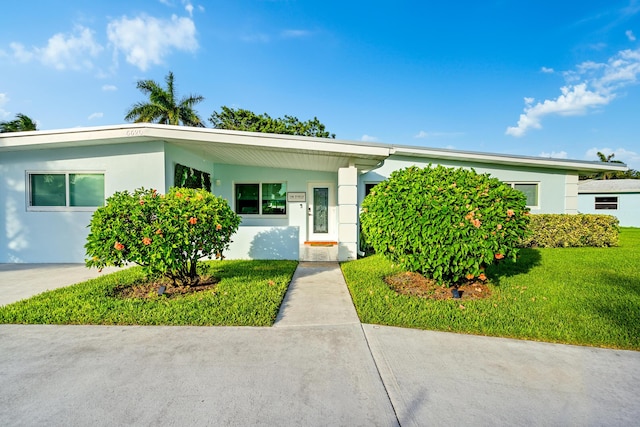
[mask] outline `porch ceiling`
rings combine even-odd
[[[250,146],[231,144],[213,141],[202,141],[171,139],[165,139],[166,142],[187,150],[217,163],[273,168],[281,168],[320,171],[336,171],[342,167],[348,167],[351,163],[360,170],[367,171],[379,164],[387,156],[367,154],[355,154],[351,152],[341,152],[310,149],[274,147],[255,145]]]

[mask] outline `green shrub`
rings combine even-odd
[[[382,254],[406,270],[415,271],[444,283],[450,284],[475,277],[485,280],[484,267],[501,259],[516,259],[518,242],[525,236],[528,223],[528,212],[525,195],[487,174],[478,174],[473,170],[446,168],[442,166],[430,167],[422,169],[413,167],[393,172],[389,178],[373,188],[362,204],[361,223],[364,237],[377,253]]]
[[[201,189],[173,188],[165,195],[160,195],[154,190],[137,189],[132,194],[126,191],[116,193],[107,200],[106,206],[99,208],[94,212],[90,225],[91,230],[85,247],[89,258],[85,264],[90,267],[121,266],[127,263],[134,263],[142,266],[148,275],[169,277],[175,283],[190,285],[198,282],[197,261],[203,257],[223,259],[223,251],[229,247],[231,235],[236,232],[241,218],[232,211],[225,200]]]
[[[520,246],[525,247],[596,247],[617,246],[619,230],[618,225],[619,221],[616,217],[609,215],[580,214],[576,215],[566,214],[531,214],[530,233],[528,237],[522,240]]]

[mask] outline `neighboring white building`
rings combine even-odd
[[[208,174],[213,193],[226,199],[243,220],[231,248],[224,255],[228,258],[324,260],[348,260],[358,257],[358,207],[369,187],[387,178],[392,171],[412,165],[440,164],[453,167],[472,167],[478,172],[489,173],[526,193],[532,213],[578,213],[578,175],[603,171],[625,171],[627,166],[619,164],[469,152],[280,135],[140,123],[102,127],[0,134],[0,263],[83,262],[87,228],[93,211],[115,192],[143,187],[165,192],[174,185],[175,170],[181,165]]]
[[[613,215],[618,218],[620,226],[636,227],[640,227],[640,180],[636,179],[611,179],[609,180],[592,180],[580,181],[578,185],[578,209],[580,213],[591,214],[604,214]]]

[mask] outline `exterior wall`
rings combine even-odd
[[[287,213],[285,218],[271,218],[264,216],[242,215],[242,221],[238,233],[232,237],[233,242],[225,255],[228,259],[300,259],[300,255],[307,237],[307,204],[299,202],[287,203]],[[234,210],[234,183],[271,182],[286,182],[288,192],[307,192],[308,182],[328,182],[337,185],[337,173],[288,169],[263,168],[223,164],[214,164],[213,168],[214,172],[212,192],[228,201],[230,205]],[[337,225],[337,210],[334,206],[332,216]]]
[[[621,226],[628,227],[640,227],[640,193],[599,193],[597,194],[589,193],[578,194],[578,209],[580,213],[589,214],[599,214],[612,215],[617,217]],[[618,210],[595,210],[595,197],[618,197]]]
[[[27,171],[54,171],[58,172],[89,171],[105,171],[105,196],[108,197],[116,191],[131,190],[142,186],[162,189],[165,184],[163,142],[146,143],[105,145],[89,147],[7,152],[0,157],[0,223],[5,227],[0,232],[0,263],[70,263],[84,262],[85,255],[84,246],[89,231],[87,227],[93,211],[50,211],[40,212],[27,211]]]
[[[567,172],[550,169],[530,168],[524,167],[520,168],[469,162],[443,161],[436,159],[429,159],[413,157],[390,156],[381,167],[360,176],[358,200],[361,202],[365,195],[365,184],[379,182],[389,177],[393,171],[415,165],[419,167],[426,167],[429,163],[442,165],[446,167],[458,167],[473,168],[479,173],[487,173],[505,182],[539,183],[538,191],[539,207],[532,209],[532,213],[575,213],[575,198],[577,194],[577,178],[567,178]]]

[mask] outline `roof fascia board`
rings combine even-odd
[[[457,160],[464,161],[474,161],[482,163],[487,163],[557,169],[565,169],[589,172],[604,171],[625,171],[629,168],[624,164],[617,164],[598,162],[585,162],[573,160],[567,160],[547,158],[533,157],[511,156],[486,153],[428,149],[408,147],[399,147],[395,146],[391,153],[397,155],[406,155],[422,157],[431,157],[439,159]]]

